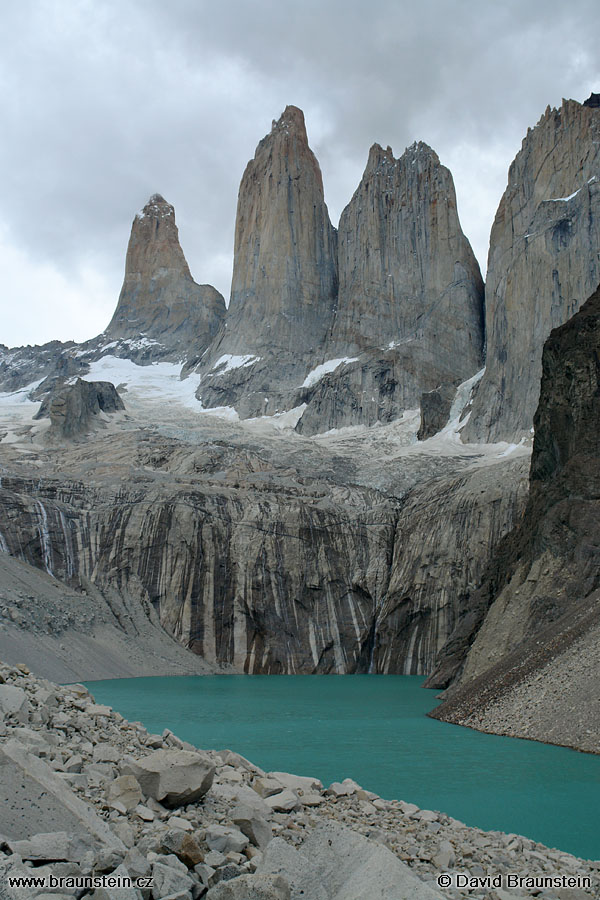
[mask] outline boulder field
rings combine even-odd
[[[402,800],[385,800],[347,778],[325,787],[317,778],[263,770],[232,750],[200,750],[167,731],[152,735],[139,723],[130,723],[109,707],[97,703],[84,685],[61,686],[32,675],[25,665],[0,665],[0,899],[87,898],[106,900],[327,900],[456,900],[464,895],[459,888],[437,886],[440,874],[471,879],[517,872],[585,885],[567,893],[574,900],[598,897],[600,863],[587,862],[518,835],[472,829],[440,812],[425,810]],[[49,894],[44,887],[11,888],[9,877],[64,878],[60,890]],[[483,887],[470,889],[467,896],[481,900],[519,900],[530,893]],[[546,900],[564,900],[563,888],[537,893]],[[131,879],[131,887],[110,887],[109,877]]]

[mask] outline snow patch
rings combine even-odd
[[[14,392],[0,392],[0,427],[7,430],[4,437],[0,437],[0,442],[7,443],[17,443],[19,438],[17,430],[29,425],[37,425],[33,420],[33,416],[39,410],[39,401],[30,400],[30,395],[41,383],[45,379],[40,379]],[[43,422],[41,427],[46,427]]]
[[[147,366],[140,366],[128,359],[108,355],[90,364],[90,371],[81,377],[88,381],[109,381],[116,385],[124,385],[128,391],[143,399],[173,402],[200,411],[202,406],[194,395],[200,383],[200,375],[193,374],[181,380],[181,364],[165,362],[155,362]]]
[[[578,189],[573,193],[566,197],[554,198],[549,198],[547,202],[566,202],[572,199],[579,193],[581,189]]]
[[[358,357],[350,358],[346,357],[344,358],[338,358],[327,361],[319,365],[310,372],[309,372],[301,386],[306,388],[311,387],[327,374],[331,373],[341,365],[357,361]]]
[[[244,424],[252,426],[256,426],[272,424],[276,429],[294,429],[308,405],[305,403],[289,410],[271,415],[265,415],[244,420]]]
[[[226,419],[230,421],[239,421],[239,416],[235,408],[227,406],[209,408],[205,408],[197,401],[200,411],[204,415],[213,416]]]
[[[581,187],[574,192],[568,196],[564,197],[555,198],[551,198],[546,202],[566,202],[574,198],[581,190]],[[587,184],[591,184],[597,181],[597,176],[592,176],[587,182]]]
[[[496,458],[506,457],[512,454],[517,448],[525,445],[526,438],[524,437],[517,443],[509,443],[505,450],[499,453]]]
[[[261,360],[261,358],[250,354],[244,355],[239,355],[225,354],[220,357],[214,365],[212,369],[213,372],[220,375],[237,368],[246,367],[250,366]],[[218,373],[214,371],[218,369]]]

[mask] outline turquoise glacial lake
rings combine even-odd
[[[359,675],[353,676],[221,676],[120,679],[87,683],[97,702],[109,704],[128,719],[141,722],[152,732],[161,732],[167,727],[184,740],[204,749],[233,749],[263,768],[319,777],[325,785],[349,777],[385,798],[410,801],[424,808],[442,811],[467,824],[489,830],[513,832],[587,859],[600,859],[600,757],[535,742],[489,735],[430,719],[424,714],[437,705],[436,692],[422,689],[421,677]]]

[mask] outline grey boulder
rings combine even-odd
[[[145,796],[153,798],[165,806],[171,808],[189,804],[202,798],[210,788],[215,774],[215,767],[207,754],[182,750],[164,750],[157,750],[140,760],[128,759],[123,766],[123,773],[134,775]]]
[[[280,839],[274,839],[266,849],[257,871],[262,874],[280,874],[291,886],[291,900],[302,900],[309,897],[313,900],[420,900],[441,900],[443,895],[421,880],[388,849],[343,826],[328,822],[316,827],[297,851]]]

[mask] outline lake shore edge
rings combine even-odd
[[[285,889],[272,886],[279,877],[290,886],[291,898],[302,879],[303,846],[308,851],[318,836],[329,835],[333,845],[354,846],[353,856],[376,854],[380,871],[417,879],[407,896],[430,898],[457,900],[464,895],[457,878],[507,877],[512,873],[550,878],[579,879],[576,897],[597,897],[600,863],[588,862],[523,837],[471,828],[440,812],[420,809],[409,802],[384,800],[348,779],[325,788],[315,779],[280,773],[266,773],[233,751],[199,751],[167,730],[161,735],[150,735],[141,723],[129,722],[109,707],[96,704],[86,688],[80,685],[61,686],[32,675],[26,665],[0,665],[0,700],[4,705],[0,752],[30,778],[39,777],[39,767],[49,769],[50,794],[60,809],[72,809],[73,798],[90,811],[91,849],[79,850],[80,859],[65,859],[65,849],[50,851],[47,837],[44,853],[62,853],[57,861],[44,860],[49,871],[66,866],[87,872],[141,868],[174,884],[179,877],[181,897],[227,898],[226,883],[271,884],[273,898],[286,897]],[[144,793],[131,773],[156,753],[201,755],[213,770],[210,787],[202,797],[189,802],[158,802],[144,781]],[[0,880],[9,872],[27,869],[27,853],[34,853],[41,820],[24,799],[20,813],[11,817],[22,832],[11,838],[6,820],[7,802],[0,831],[5,837],[0,850]],[[469,888],[468,895],[483,900],[503,900],[502,888]],[[449,872],[452,885],[441,892],[436,879]],[[557,889],[544,892],[544,900],[563,900]],[[318,857],[311,850],[311,866],[318,870]],[[374,885],[371,897],[387,897]],[[169,895],[158,892],[132,896],[160,897]],[[529,889],[522,894],[511,890],[511,897],[530,896]],[[242,821],[254,837],[243,836]]]

